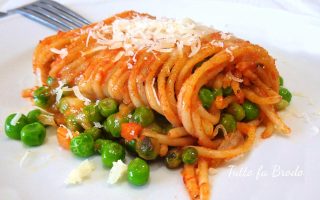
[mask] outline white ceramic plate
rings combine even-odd
[[[100,20],[118,12],[131,9],[150,13],[157,16],[162,16],[180,18],[188,17],[221,30],[234,33],[238,37],[246,39],[265,47],[277,60],[277,65],[285,81],[285,85],[295,94],[288,111],[282,113],[283,117],[292,129],[292,136],[286,137],[276,134],[269,140],[258,140],[251,153],[229,164],[234,166],[227,166],[219,170],[217,175],[211,177],[212,189],[212,199],[226,200],[231,199],[283,199],[319,199],[320,195],[319,185],[320,181],[320,141],[319,129],[320,125],[320,94],[319,90],[320,56],[320,19],[300,16],[274,10],[249,7],[234,4],[218,3],[207,1],[108,1],[98,4],[75,4],[69,6],[93,21]],[[90,199],[171,199],[189,199],[178,170],[170,171],[160,164],[152,165],[151,179],[148,185],[138,188],[132,187],[125,181],[119,184],[111,186],[107,184],[106,179],[109,170],[102,169],[99,157],[89,158],[98,166],[89,179],[77,186],[68,187],[63,183],[69,172],[82,162],[57,146],[54,130],[48,131],[46,144],[36,148],[27,148],[19,142],[8,139],[3,132],[3,126],[5,118],[8,114],[19,111],[26,112],[32,108],[29,103],[20,97],[21,90],[34,85],[35,79],[32,73],[31,66],[32,52],[38,41],[54,32],[20,16],[11,16],[0,20],[0,89],[1,93],[0,100],[1,111],[0,116],[1,127],[0,142],[0,199],[6,200],[29,199],[38,200],[75,199],[79,200]],[[21,164],[21,159],[26,152],[30,153]]]

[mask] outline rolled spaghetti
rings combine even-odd
[[[107,98],[111,98],[122,104],[118,116],[131,116],[133,110],[142,106],[149,107],[159,115],[164,117],[172,125],[171,129],[161,133],[154,130],[150,127],[143,127],[142,136],[158,142],[161,156],[165,156],[168,152],[168,148],[192,146],[197,150],[201,158],[198,164],[186,165],[183,173],[185,182],[192,199],[208,199],[208,165],[232,158],[250,150],[254,141],[256,127],[262,121],[268,125],[264,137],[270,137],[274,129],[286,134],[291,131],[277,114],[275,107],[281,100],[279,93],[279,74],[275,66],[275,62],[265,49],[259,46],[189,20],[158,19],[152,16],[131,11],[127,11],[116,15],[101,22],[67,32],[60,32],[41,41],[34,52],[33,63],[34,71],[42,81],[42,85],[48,85],[54,98],[47,110],[54,113],[57,124],[67,124],[67,117],[72,114],[80,118],[84,106]],[[73,107],[66,112],[61,112],[61,100],[66,101]],[[245,106],[252,106],[259,111],[254,117],[250,117]],[[86,129],[98,124],[80,119],[82,128]],[[47,84],[47,78],[55,79],[55,83]],[[233,118],[231,126],[223,119]],[[200,171],[198,176],[194,170],[198,167]]]

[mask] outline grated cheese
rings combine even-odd
[[[232,36],[233,35],[229,33],[225,33],[221,32],[220,35],[221,33],[221,39],[226,40],[230,39]]]
[[[127,68],[130,69],[134,68],[133,67],[133,65],[132,64],[128,62],[127,64]]]
[[[61,59],[65,58],[68,54],[68,50],[65,48],[59,49],[61,50],[54,48],[50,48],[50,51],[54,53],[59,55]]]
[[[203,36],[216,31],[215,29],[204,26],[195,22],[190,19],[177,20],[165,18],[150,19],[149,17],[136,16],[131,19],[125,19],[117,18],[112,24],[107,25],[102,22],[99,23],[93,27],[80,32],[80,34],[87,34],[86,45],[87,47],[90,40],[94,39],[97,43],[95,48],[102,49],[105,47],[109,49],[117,49],[122,48],[124,51],[124,55],[129,56],[135,56],[135,52],[136,52],[142,49],[146,49],[150,51],[167,52],[172,52],[175,48],[182,49],[183,46],[191,46],[191,52],[189,57],[196,54],[200,50],[201,46],[200,38]]]
[[[28,151],[25,152],[21,159],[19,163],[19,166],[22,167],[25,162],[31,153],[32,152],[28,150]]]
[[[96,47],[87,51],[83,52],[81,50],[80,54],[81,52],[81,56],[85,56],[93,53],[98,51],[108,49],[108,47],[106,46],[100,46]]]
[[[227,74],[227,76],[229,79],[240,83],[243,82],[243,79],[239,78],[235,76],[229,71]]]
[[[19,112],[17,113],[16,113],[14,117],[12,119],[10,123],[11,125],[15,126],[18,122],[22,115],[23,114]]]
[[[231,56],[230,59],[231,62],[234,61],[234,56],[232,52],[234,50],[239,47],[235,46],[232,46],[225,49],[225,51]]]
[[[113,162],[113,166],[110,171],[107,182],[110,184],[113,184],[120,180],[125,174],[127,171],[127,165],[122,162],[122,160],[117,160],[119,161]]]
[[[72,88],[76,97],[81,100],[85,102],[84,103],[85,105],[89,105],[91,101],[91,100],[82,95],[80,91],[78,86],[76,86],[72,87]]]
[[[85,178],[89,177],[93,170],[96,168],[94,164],[87,159],[80,163],[80,165],[78,167],[71,171],[68,177],[65,181],[65,183],[69,185],[72,184],[78,184],[82,183]]]
[[[61,124],[60,123],[60,127],[62,127],[66,129],[67,130],[66,139],[72,139],[73,137],[73,135],[70,129],[68,129],[65,125]]]
[[[58,87],[53,90],[53,93],[56,94],[56,103],[60,103],[59,102],[63,94],[63,92],[62,88],[64,87],[65,83],[62,81],[58,81]]]
[[[102,128],[103,126],[101,123],[97,122],[93,122],[94,126],[94,127],[98,128]]]
[[[81,121],[85,120],[85,114],[83,113],[81,113],[77,115],[76,118]]]
[[[197,43],[196,44],[192,44],[191,47],[191,52],[188,57],[192,57],[193,55],[197,54],[201,47],[201,43],[200,39],[197,39]]]
[[[98,106],[100,102],[100,100],[96,100],[95,105],[96,106]]]
[[[214,46],[223,48],[224,47],[224,43],[221,41],[220,41],[213,40],[209,43]]]

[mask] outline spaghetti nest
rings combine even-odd
[[[67,32],[60,32],[41,41],[35,51],[33,59],[34,71],[40,75],[43,82],[50,76],[71,86],[78,86],[79,90],[84,97],[92,101],[109,97],[123,103],[123,107],[129,108],[147,106],[165,117],[174,126],[165,134],[161,134],[148,128],[143,128],[142,135],[156,139],[162,145],[159,150],[164,157],[170,146],[180,147],[193,146],[198,152],[200,158],[196,164],[185,165],[183,171],[184,182],[192,199],[209,199],[208,168],[220,165],[226,161],[250,150],[255,140],[255,129],[260,125],[267,127],[261,136],[265,138],[270,137],[275,130],[285,134],[291,133],[289,129],[276,113],[275,105],[281,101],[279,93],[279,74],[275,66],[275,62],[265,49],[259,46],[207,27],[200,25],[188,20],[180,23],[166,19],[159,20],[147,14],[143,14],[132,11],[128,11],[116,15],[101,22]],[[221,117],[228,107],[234,103],[242,105],[245,101],[249,101],[257,105],[261,112],[255,120],[241,120],[236,123],[236,129],[228,132],[221,122]],[[227,95],[218,95],[205,107],[198,94],[202,88],[224,89],[229,88],[231,93]]]

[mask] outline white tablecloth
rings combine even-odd
[[[270,8],[282,10],[298,14],[311,16],[320,18],[320,0],[214,0],[217,1],[232,2],[236,3],[249,5],[259,7]],[[4,11],[33,1],[34,0],[0,0],[0,11]],[[93,2],[91,3],[106,1],[111,1],[109,0],[55,0],[66,5],[79,4],[86,2]]]

